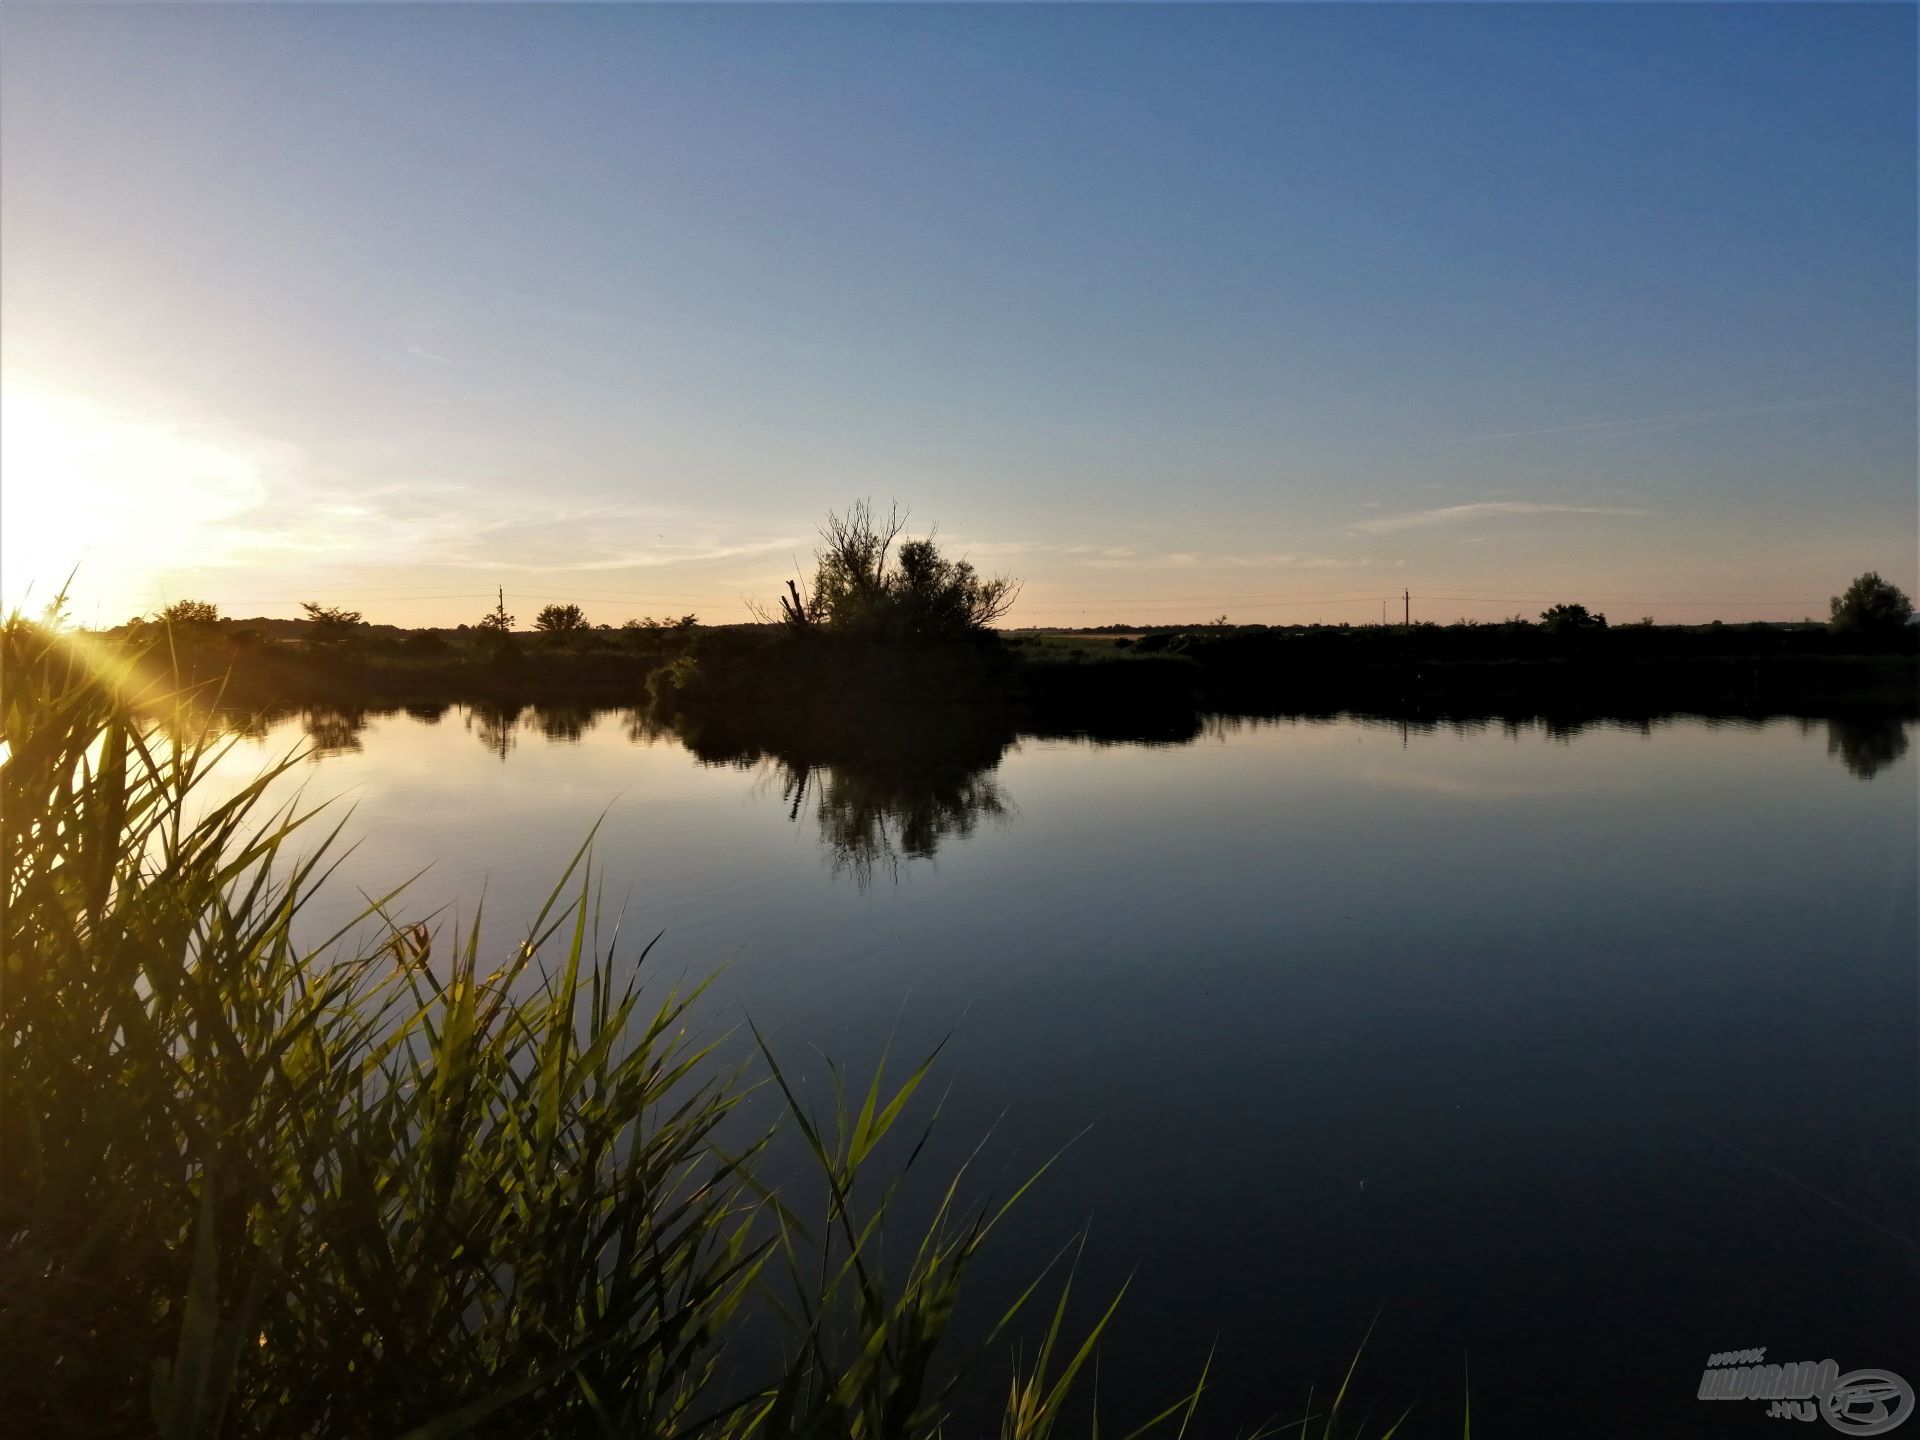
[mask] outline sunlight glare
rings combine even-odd
[[[152,605],[161,573],[222,562],[234,538],[221,525],[264,499],[264,487],[253,461],[179,432],[78,398],[24,385],[8,384],[0,389],[0,585],[6,604],[38,608],[78,565],[77,591],[125,608]]]

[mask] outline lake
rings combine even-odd
[[[1074,1291],[1090,1313],[1134,1277],[1101,1359],[1101,1419],[1118,1433],[1189,1385],[1217,1340],[1211,1434],[1302,1411],[1310,1383],[1325,1395],[1378,1315],[1353,1388],[1380,1425],[1412,1403],[1408,1434],[1457,1435],[1464,1367],[1479,1435],[1752,1434],[1767,1404],[1696,1399],[1709,1353],[1764,1345],[1769,1358],[1920,1370],[1920,1127],[1916,1126],[1917,781],[1910,722],[1886,719],[1421,724],[1350,717],[1175,717],[1096,737],[948,723],[787,747],[667,730],[625,710],[452,708],[380,715],[319,713],[272,720],[223,761],[227,779],[311,739],[320,749],[294,775],[309,798],[341,797],[355,842],[313,931],[420,870],[401,911],[469,924],[484,892],[487,942],[510,943],[593,827],[602,908],[665,983],[725,968],[701,1012],[717,1028],[749,1015],[818,1095],[825,1054],[863,1077],[884,1049],[915,1059],[952,1034],[937,1071],[948,1092],[933,1160],[950,1168],[991,1129],[979,1174],[1004,1184],[1067,1149],[1013,1216],[977,1280],[982,1308],[1086,1229]]]

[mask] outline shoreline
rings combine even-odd
[[[1493,627],[1174,633],[1131,642],[1101,635],[989,636],[968,643],[915,647],[807,639],[751,628],[522,639],[490,649],[421,631],[324,648],[221,632],[173,639],[168,668],[179,683],[214,691],[221,708],[400,706],[456,702],[583,703],[650,707],[661,716],[823,712],[854,719],[874,709],[1002,712],[1013,716],[1246,709],[1308,713],[1649,716],[1666,713],[1818,715],[1857,710],[1920,716],[1920,629],[1860,637],[1815,630],[1757,627],[1683,629],[1629,627],[1568,635],[1513,633]]]

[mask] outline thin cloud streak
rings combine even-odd
[[[1352,558],[1289,552],[1224,553],[1186,550],[1159,550],[1133,545],[1064,544],[1043,542],[1003,541],[956,547],[959,552],[972,557],[1060,556],[1066,564],[1081,568],[1134,570],[1210,568],[1251,569],[1264,568],[1313,570],[1360,569],[1376,565],[1372,558]]]
[[[1768,405],[1655,416],[1627,418],[1534,429],[1490,433],[1455,438],[1438,442],[1447,446],[1487,441],[1592,432],[1631,434],[1642,428],[1650,432],[1717,419],[1761,415],[1858,402],[1861,397],[1832,396]]]
[[[1601,507],[1514,501],[1470,503],[1391,515],[1355,522],[1345,527],[1352,533],[1378,534],[1425,528],[1503,516],[1570,515],[1613,517],[1646,517],[1657,513],[1649,509],[1630,507]]]

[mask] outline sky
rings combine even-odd
[[[0,22],[0,593],[34,606],[71,573],[75,618],[104,626],[187,596],[237,615],[293,616],[310,599],[402,625],[476,620],[500,586],[524,625],[544,602],[578,601],[596,623],[671,613],[738,621],[808,561],[821,517],[859,497],[898,501],[956,552],[1025,584],[1010,625],[1377,621],[1408,594],[1414,619],[1497,618],[1575,599],[1620,619],[1800,619],[1869,568],[1916,592],[1916,10],[1909,5],[639,6],[5,6]]]

